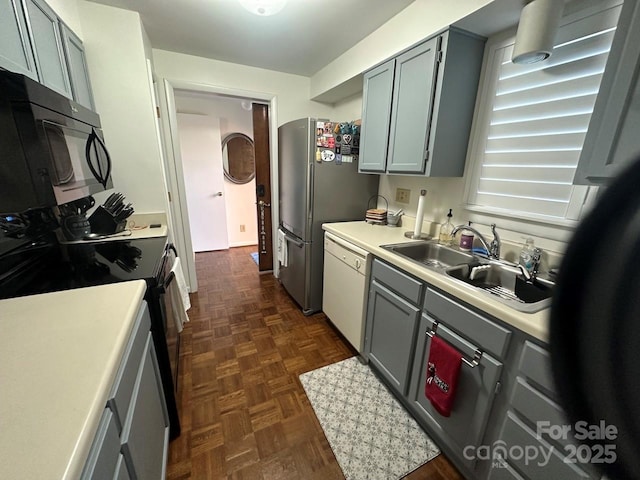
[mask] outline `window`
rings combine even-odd
[[[469,156],[474,163],[467,184],[466,200],[468,210],[489,214],[501,215],[557,225],[570,225],[575,223],[595,193],[595,188],[571,185],[573,179],[615,30],[621,6],[608,2],[608,9],[595,13],[591,10],[564,18],[557,35],[553,54],[548,61],[527,65],[516,65],[510,61],[516,34],[489,39],[485,61],[485,73],[479,92],[480,97]]]

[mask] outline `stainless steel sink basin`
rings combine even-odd
[[[544,309],[550,305],[554,285],[551,281],[539,278],[527,282],[518,267],[496,261],[487,263],[473,263],[452,267],[445,270],[446,274],[469,285],[491,294],[497,300],[517,310],[530,313]]]
[[[420,241],[416,242],[386,245],[381,246],[384,248],[408,259],[421,264],[431,269],[441,271],[452,266],[469,263],[478,260],[473,255],[441,245],[433,241]]]

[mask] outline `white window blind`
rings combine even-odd
[[[536,64],[517,65],[510,62],[515,37],[490,47],[484,82],[483,97],[478,114],[480,125],[476,127],[476,135],[472,142],[472,156],[476,161],[467,196],[468,203],[480,210],[507,213],[526,218],[545,219],[552,223],[578,219],[587,195],[588,187],[571,185],[573,179],[617,23],[619,6],[561,26],[556,37],[556,45],[550,60]]]

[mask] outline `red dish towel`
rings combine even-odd
[[[459,373],[462,360],[462,354],[448,343],[435,335],[431,339],[431,343],[427,368],[427,378],[425,388],[425,394],[435,408],[442,416],[446,417],[450,416],[455,396]]]

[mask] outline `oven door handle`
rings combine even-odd
[[[175,274],[174,272],[170,272],[162,285],[157,286],[156,289],[157,294],[160,295],[165,294],[167,289],[171,283],[175,278]]]
[[[172,243],[168,243],[165,249],[166,252],[171,251],[169,250],[173,251],[174,254],[176,258],[178,257],[178,253],[176,248]]]

